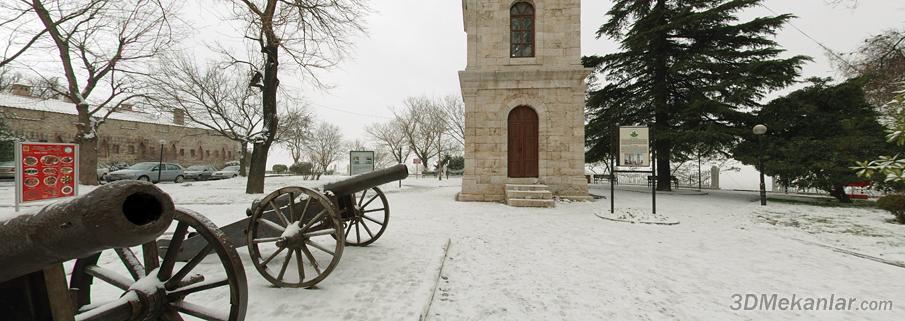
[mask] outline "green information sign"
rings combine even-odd
[[[375,167],[375,151],[350,151],[350,175],[357,175],[366,173],[374,171]]]

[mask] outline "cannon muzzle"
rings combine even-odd
[[[174,218],[175,212],[173,201],[168,195],[150,183],[133,181],[121,181],[101,186],[89,193],[70,200],[58,202],[27,213],[0,220],[0,283],[68,260],[87,256],[107,249],[136,246],[154,240],[166,230]]]
[[[331,192],[337,196],[342,196],[349,195],[377,186],[399,180],[405,179],[408,175],[408,169],[404,164],[399,164],[391,167],[363,174],[344,180],[325,185],[323,189]]]

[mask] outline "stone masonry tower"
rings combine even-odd
[[[459,201],[503,201],[516,206],[552,206],[552,195],[572,199],[588,199],[588,189],[584,173],[584,109],[586,90],[585,78],[591,73],[580,64],[580,0],[463,0],[464,22],[467,39],[467,68],[458,74],[465,105],[465,172]]]

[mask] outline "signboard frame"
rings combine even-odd
[[[617,167],[626,168],[651,168],[653,163],[651,157],[651,151],[650,128],[646,126],[619,126],[617,133],[617,140],[618,144],[617,148],[618,152],[616,155],[617,163]],[[639,135],[647,139],[646,143],[634,145],[633,144],[632,149],[645,149],[647,150],[642,152],[636,151],[629,151],[630,147],[623,144],[623,131],[640,131],[644,133]],[[628,164],[625,155],[628,154],[638,154],[642,160],[641,164],[634,166]]]
[[[80,152],[78,144],[70,143],[56,143],[34,142],[16,142],[14,151],[16,171],[14,180],[15,184],[15,203],[14,207],[16,212],[18,212],[21,204],[31,203],[64,198],[75,197],[79,195],[79,178]],[[37,200],[25,200],[24,191],[24,171],[25,167],[23,163],[24,154],[23,153],[23,147],[31,145],[54,146],[64,146],[73,148],[72,156],[73,158],[72,166],[73,170],[73,191],[70,196],[50,197]]]
[[[655,179],[652,183],[652,213],[656,215],[657,205],[656,207],[657,178],[656,155],[656,150],[650,146],[655,146],[655,130],[648,126],[621,126],[615,124],[612,135],[610,167],[611,171],[610,184],[611,182],[611,193],[610,197],[611,203],[611,213],[615,213],[615,181],[617,173],[649,173]],[[620,163],[618,159],[622,152],[620,136],[621,129],[639,129],[644,127],[648,132],[648,151],[650,166],[648,167],[640,167],[641,169],[624,170],[617,166]],[[649,168],[649,170],[643,169]]]
[[[375,151],[349,151],[349,165],[350,163],[349,170],[350,176],[371,172],[375,170],[375,159],[376,155]],[[366,171],[357,171],[355,166],[362,167],[362,163],[357,165],[354,162],[354,158],[357,154],[362,155],[366,155],[370,157],[370,168]]]

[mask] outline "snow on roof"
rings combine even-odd
[[[5,107],[24,109],[67,114],[73,115],[77,115],[77,111],[74,103],[66,101],[54,99],[46,99],[14,95],[7,93],[0,93],[0,106]],[[174,124],[173,113],[150,113],[142,111],[127,111],[123,110],[112,113],[107,119],[158,124],[184,127],[203,128],[194,124],[193,126],[187,118],[185,125]]]

